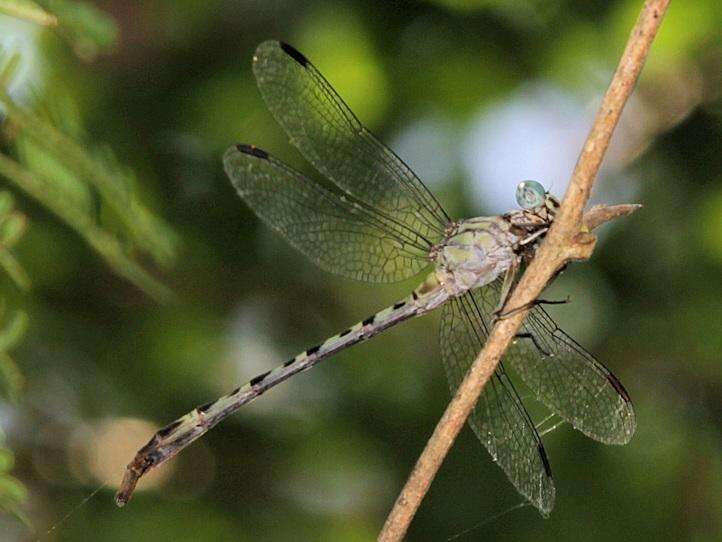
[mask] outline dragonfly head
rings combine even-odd
[[[522,209],[527,210],[537,209],[541,208],[546,210],[551,216],[555,215],[559,207],[559,202],[556,197],[546,190],[539,182],[532,180],[524,180],[519,183],[517,187],[516,196],[517,203]]]

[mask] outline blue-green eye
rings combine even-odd
[[[546,192],[543,186],[539,182],[532,180],[526,180],[519,183],[516,193],[516,199],[519,206],[523,209],[531,209],[535,207],[541,206],[545,203]]]

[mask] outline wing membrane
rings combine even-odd
[[[531,338],[519,338],[507,351],[504,358],[521,377],[525,383],[548,408],[587,436],[606,444],[626,444],[635,432],[636,420],[630,398],[620,381],[605,367],[561,329],[540,305],[533,307],[522,326],[520,333]],[[483,290],[493,294],[493,300],[498,299],[501,292],[502,279],[497,279]],[[488,316],[495,307],[491,304],[483,314],[485,327],[489,325]],[[473,297],[481,302],[482,294],[474,291]]]
[[[256,147],[245,145],[230,147],[224,156],[224,167],[238,193],[261,219],[281,234],[296,248],[325,270],[350,278],[371,282],[393,282],[413,276],[429,264],[428,255],[429,246],[420,237],[383,220],[377,213],[328,190]]]
[[[629,396],[619,380],[605,367],[556,325],[554,321],[542,307],[537,305],[532,309],[523,326],[523,332],[531,335],[534,339],[518,339],[507,352],[505,358],[522,378],[526,384],[547,407],[589,437],[607,444],[626,444],[634,434],[636,424],[635,415]]]
[[[469,424],[477,436],[519,492],[533,504],[546,517],[553,507],[555,491],[550,468],[541,440],[518,395],[500,363],[495,373],[483,390],[478,402],[469,418]],[[493,309],[495,301],[484,297],[483,291],[468,293],[445,304],[442,310],[440,339],[442,358],[452,392],[458,387],[476,356],[483,346],[487,336],[484,315]]]
[[[433,243],[441,239],[444,227],[451,221],[433,196],[411,170],[389,149],[377,140],[359,121],[320,73],[302,54],[286,44],[268,40],[259,46],[254,57],[254,71],[260,91],[269,109],[288,135],[291,142],[317,170],[331,180],[344,191]]]

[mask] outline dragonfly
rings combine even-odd
[[[349,347],[366,340],[403,321],[441,307],[440,330],[441,359],[453,393],[483,346],[519,272],[532,258],[553,221],[560,202],[536,181],[522,181],[515,192],[519,209],[501,215],[452,221],[429,189],[409,167],[362,124],[316,67],[300,52],[284,42],[267,41],[258,46],[253,58],[253,71],[264,101],[297,150],[330,182],[328,186],[316,182],[256,146],[239,143],[223,154],[224,168],[238,194],[261,219],[319,267],[334,274],[370,283],[390,283],[406,279],[433,268],[409,296],[293,357],[275,369],[259,375],[224,396],[196,408],[158,431],[127,466],[115,502],[122,507],[130,498],[141,475],[168,460],[228,416],[278,384]],[[550,465],[542,440],[507,371],[509,365],[543,405],[583,434],[604,444],[625,444],[632,438],[636,423],[630,396],[618,379],[558,326],[539,302],[533,304],[519,334],[483,391],[467,423],[520,494],[546,517],[552,510],[556,493]]]

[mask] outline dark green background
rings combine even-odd
[[[14,355],[28,380],[21,404],[0,411],[17,463],[14,473],[29,487],[28,515],[41,534],[73,509],[74,513],[47,537],[52,540],[295,540],[353,541],[372,540],[449,398],[436,340],[437,314],[404,324],[275,389],[221,425],[170,464],[169,478],[159,487],[139,492],[125,509],[116,509],[111,486],[78,508],[82,500],[105,479],[117,483],[134,450],[157,428],[407,294],[416,281],[391,286],[354,283],[320,272],[257,220],[234,193],[220,166],[223,150],[236,141],[255,143],[296,165],[303,163],[264,107],[251,73],[254,46],[269,37],[288,41],[310,57],[369,127],[408,160],[421,178],[445,163],[431,187],[453,217],[502,213],[512,206],[516,179],[476,177],[464,164],[478,149],[491,148],[494,130],[483,131],[489,143],[474,138],[475,127],[500,111],[517,132],[501,131],[500,171],[527,163],[535,144],[572,125],[548,160],[576,154],[642,2],[604,1],[248,2],[100,2],[120,27],[116,50],[88,63],[78,59],[63,40],[48,31],[37,35],[38,94],[69,96],[67,115],[75,115],[93,140],[109,145],[136,174],[142,199],[178,232],[182,244],[176,264],[160,276],[176,293],[178,301],[159,305],[114,274],[67,226],[21,195],[18,204],[30,217],[30,229],[17,253],[33,279],[34,289],[23,301],[31,318],[28,336]],[[474,527],[455,540],[722,540],[722,69],[722,9],[715,0],[673,1],[597,189],[598,201],[643,203],[642,211],[605,228],[592,261],[569,267],[545,297],[571,296],[572,303],[552,310],[562,325],[622,379],[637,407],[638,429],[629,446],[607,448],[563,426],[544,438],[557,482],[557,506],[548,520],[527,507],[490,520],[521,500],[468,429],[464,430],[423,503],[407,539],[441,541]],[[34,539],[16,520],[2,518],[0,526],[11,540]],[[533,174],[561,196],[572,165],[556,180]],[[138,436],[127,433],[126,417],[150,423]],[[479,196],[479,186],[496,187],[501,203]]]

